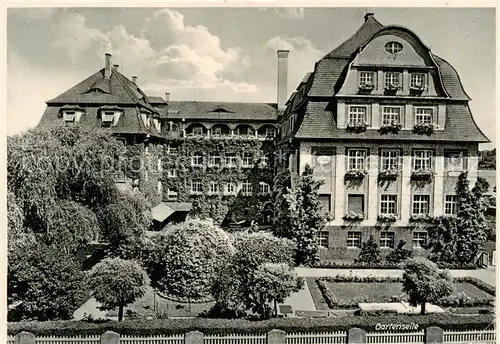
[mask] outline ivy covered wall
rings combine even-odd
[[[262,224],[264,208],[269,214],[271,193],[260,193],[260,182],[267,183],[272,189],[273,179],[274,144],[272,140],[263,141],[256,138],[229,137],[223,138],[192,137],[184,139],[173,140],[163,144],[154,143],[129,145],[128,158],[133,161],[134,168],[129,170],[127,177],[132,179],[153,206],[162,201],[169,201],[168,194],[169,189],[177,192],[177,202],[193,202],[191,215],[202,218],[212,218],[218,223],[225,225],[244,221],[248,224],[254,221]],[[242,182],[249,182],[252,186],[252,193],[246,196],[242,193],[240,187]],[[236,194],[225,194],[224,185],[229,182],[236,183]],[[201,181],[202,191],[194,195],[191,191],[191,181]],[[223,163],[228,156],[235,156],[236,163],[232,168]],[[202,157],[200,166],[192,166],[191,158],[195,155]],[[210,182],[218,183],[219,193],[210,193]],[[210,155],[221,157],[221,164],[210,164]],[[252,166],[244,166],[243,161],[244,156],[251,157]],[[267,157],[266,164],[262,164],[264,155]]]

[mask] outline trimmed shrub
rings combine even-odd
[[[326,284],[323,279],[317,279],[316,282],[323,296],[323,297],[330,308],[335,308],[339,305],[335,297],[329,288]]]
[[[416,315],[397,315],[358,317],[335,317],[311,319],[307,318],[278,318],[262,321],[194,318],[188,319],[140,320],[126,320],[121,322],[91,323],[80,321],[57,321],[8,323],[8,335],[14,335],[23,331],[28,331],[38,336],[47,335],[67,336],[86,335],[100,335],[108,331],[113,331],[123,335],[134,335],[138,336],[180,334],[196,330],[209,334],[252,333],[250,334],[265,333],[273,329],[278,329],[288,332],[315,332],[347,330],[353,327],[363,328],[367,331],[374,331],[377,323],[413,323],[418,325],[420,330],[432,326],[438,326],[446,330],[481,330],[490,325],[495,319],[493,314],[485,314],[470,316],[464,316],[448,314],[429,314],[424,316]]]
[[[481,290],[493,296],[496,296],[496,289],[495,287],[488,284],[477,278],[473,277],[458,277],[453,280],[456,282],[465,282],[475,286],[476,287]]]
[[[377,264],[369,263],[339,263],[331,261],[321,261],[313,265],[312,267],[316,268],[355,269],[402,269],[402,265],[386,262],[382,262]],[[474,270],[478,268],[473,263],[467,264],[457,264],[441,262],[436,262],[437,266],[441,269],[446,269],[469,270]]]

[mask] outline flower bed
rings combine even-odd
[[[429,135],[433,134],[434,130],[434,125],[429,123],[416,123],[413,128],[413,132],[420,135]]]

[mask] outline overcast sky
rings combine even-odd
[[[350,36],[362,25],[366,8],[238,8],[178,8],[121,8],[11,9],[7,12],[8,84],[7,134],[19,133],[37,124],[44,110],[45,101],[55,97],[104,66],[104,52],[112,52],[112,62],[120,65],[120,71],[127,76],[138,75],[138,85],[148,94],[162,96],[170,91],[172,100],[194,100],[276,102],[276,86],[277,48],[290,49],[289,66],[288,95],[292,92],[306,73],[313,70],[315,62]],[[383,25],[396,24],[410,28],[438,55],[450,62],[458,71],[466,91],[472,99],[470,105],[477,123],[493,143],[482,148],[494,148],[496,130],[495,93],[495,9],[482,9],[368,8]]]

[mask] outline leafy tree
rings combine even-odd
[[[152,245],[145,264],[152,280],[152,284],[157,290],[170,296],[192,300],[202,298],[209,295],[218,273],[227,262],[234,250],[229,235],[209,220],[189,220],[184,223],[168,227],[164,232],[160,232],[151,238]]]
[[[93,295],[96,300],[101,303],[104,309],[110,309],[119,308],[118,315],[118,321],[123,320],[123,310],[126,305],[131,303],[144,295],[149,284],[149,279],[145,271],[137,262],[118,258],[107,258],[94,266],[89,272],[88,281],[89,288],[93,291]]]
[[[380,255],[380,251],[379,247],[374,238],[373,235],[370,235],[369,240],[363,244],[362,248],[359,255],[357,259],[355,259],[355,262],[364,263],[376,264],[380,262],[381,260]]]
[[[449,271],[442,271],[438,269],[436,264],[422,257],[411,258],[406,264],[403,279],[403,292],[409,296],[409,304],[415,307],[421,304],[421,314],[425,315],[425,306],[427,302],[434,303],[444,297],[450,296],[453,291],[453,285]]]
[[[452,262],[462,264],[468,264],[473,263],[479,251],[483,248],[487,238],[487,224],[484,213],[487,207],[486,207],[482,193],[485,188],[487,189],[487,182],[483,181],[479,179],[472,190],[469,190],[469,184],[466,171],[459,176],[456,186],[456,193],[458,197],[458,212],[456,217],[439,217],[433,220],[433,225],[429,229],[429,237],[428,248],[430,252],[429,258],[434,261],[441,261]]]
[[[73,313],[82,303],[86,294],[84,290],[84,275],[81,271],[79,265],[72,256],[48,246],[34,242],[30,242],[9,252],[7,281],[8,285],[8,303],[11,307],[8,315],[10,321],[29,320],[45,321],[50,320],[67,320],[72,318]]]
[[[97,218],[94,212],[81,204],[73,201],[58,201],[55,205],[54,209],[52,209],[48,219],[47,232],[41,234],[43,242],[69,254],[76,254],[77,251],[86,247],[90,241],[98,237],[99,230],[99,226]]]
[[[275,237],[268,233],[257,232],[259,233],[239,233],[234,236],[235,253],[225,266],[221,269],[217,279],[213,286],[212,293],[217,303],[217,307],[223,311],[231,311],[235,313],[241,313],[251,309],[263,318],[269,315],[269,309],[263,306],[263,299],[275,298],[280,301],[282,295],[276,291],[289,289],[282,287],[278,288],[271,283],[267,288],[265,294],[256,286],[262,286],[263,264],[282,264],[291,268],[293,264],[294,245],[291,240]],[[275,271],[275,280],[286,275],[281,275]],[[282,283],[287,286],[288,276]],[[269,268],[267,273],[272,273],[273,268]],[[301,282],[297,281],[297,286]]]
[[[390,252],[386,257],[386,261],[390,263],[397,264],[407,260],[409,258],[411,258],[413,254],[412,251],[404,248],[406,242],[405,240],[401,240],[398,244],[397,248]]]
[[[253,310],[257,312],[263,318],[269,317],[271,309],[269,303],[274,303],[274,315],[277,316],[277,303],[283,303],[288,296],[293,292],[299,291],[303,286],[304,280],[298,277],[297,273],[288,264],[282,263],[264,263],[259,266],[253,275],[249,287],[251,290],[251,294],[255,296],[256,303]]]
[[[319,199],[319,188],[322,182],[315,180],[313,169],[306,164],[303,174],[297,178],[294,189],[290,190],[288,187],[288,174],[285,172],[277,178],[275,201],[277,205],[278,216],[272,231],[278,236],[291,239],[296,243],[295,264],[311,265],[319,261],[318,247],[316,239],[319,231],[323,228],[326,222],[326,218]]]

